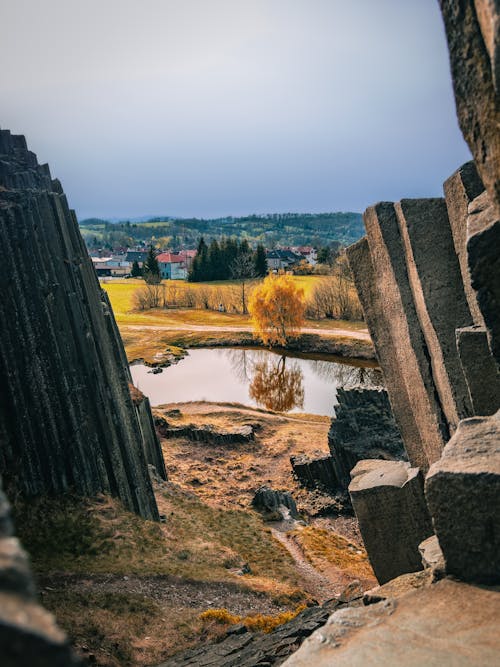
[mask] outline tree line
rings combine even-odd
[[[219,242],[213,238],[208,246],[202,236],[198,241],[197,253],[192,262],[188,276],[189,282],[200,282],[235,279],[244,280],[267,275],[268,269],[265,250],[262,244],[258,244],[254,252],[246,239],[239,241],[234,238],[224,238]]]

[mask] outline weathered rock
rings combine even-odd
[[[302,484],[309,488],[322,488],[331,492],[338,488],[338,480],[333,462],[332,456],[323,454],[314,458],[304,455],[291,456],[290,461],[295,478]]]
[[[474,162],[470,161],[464,164],[449,177],[443,185],[449,221],[455,250],[459,264],[467,302],[475,325],[484,326],[483,318],[478,305],[475,291],[472,289],[467,256],[467,221],[469,204],[480,194],[484,191],[484,186],[478,174]]]
[[[404,573],[413,572],[423,569],[418,547],[421,542],[433,533],[431,522],[425,502],[423,490],[423,481],[418,468],[411,468],[409,463],[390,461],[366,460],[358,463],[352,472],[352,481],[349,487],[349,491],[367,553],[377,579],[382,584]]]
[[[437,460],[448,437],[448,427],[436,394],[428,350],[418,319],[408,278],[400,232],[393,203],[380,203],[367,209],[364,216],[368,237],[349,247],[347,252],[367,324],[379,358],[393,412],[411,463],[425,472],[433,461]]]
[[[472,325],[473,321],[467,302],[444,199],[405,199],[395,205],[404,249],[409,279],[420,324],[432,361],[433,378],[451,433],[455,431],[459,420],[473,415],[467,385],[456,347],[455,329]]]
[[[478,303],[481,310],[488,333],[490,348],[498,364],[500,365],[500,218],[495,212],[487,193],[483,193],[470,204],[467,223],[468,241],[467,246],[469,267],[472,281],[472,287],[476,290]]]
[[[164,428],[160,424],[159,428],[161,436],[168,438],[172,438],[183,437],[193,441],[217,445],[224,445],[241,444],[255,441],[254,428],[250,425],[244,425],[231,430],[227,429],[218,429],[211,425],[199,425],[187,424],[176,427],[172,427],[168,425]],[[156,423],[160,423],[157,418]]]
[[[431,570],[434,579],[442,578],[445,574],[445,563],[443,554],[436,534],[423,541],[419,546],[419,551],[421,555],[424,569]]]
[[[366,459],[406,460],[406,453],[399,430],[394,419],[386,391],[382,389],[367,389],[357,388],[349,390],[339,388],[337,392],[338,404],[335,408],[335,415],[331,422],[328,438],[336,480],[335,490],[346,491],[351,481],[350,473],[358,461]]]
[[[131,378],[122,344],[107,296],[101,289],[78,228],[75,213],[69,209],[59,182],[51,180],[48,166],[38,166],[35,154],[28,152],[24,137],[15,137],[5,130],[0,130],[0,241],[4,257],[0,265],[0,377],[3,390],[0,394],[0,470],[6,483],[25,495],[58,494],[68,491],[89,495],[105,492],[119,497],[128,508],[148,518],[158,519],[158,513],[148,473],[141,428],[128,388]],[[153,463],[158,464],[159,450]]]
[[[312,632],[323,625],[335,608],[345,606],[336,599],[321,606],[310,607],[301,612],[297,617],[268,634],[244,632],[240,625],[237,633],[231,628],[226,638],[219,642],[206,645],[180,653],[157,667],[268,667],[280,665],[293,653]]]
[[[500,583],[500,411],[493,416],[484,418],[476,417],[462,421],[456,433],[444,449],[442,458],[431,467],[425,482],[425,493],[437,537],[445,559],[447,572],[467,581]]]
[[[491,355],[485,329],[480,327],[468,327],[456,330],[457,347],[469,391],[474,415],[493,415],[500,407],[500,373],[499,368]]]
[[[280,514],[285,518],[299,518],[295,501],[289,492],[277,491],[266,486],[262,486],[256,491],[251,505],[257,510],[272,514]]]
[[[364,667],[371,665],[418,667],[489,667],[497,663],[500,650],[500,640],[498,632],[498,620],[500,613],[500,595],[495,591],[445,579],[431,586],[422,588],[395,600],[390,599],[364,607],[349,607],[337,610],[329,619],[326,625],[313,633],[285,663],[286,667]]]
[[[496,210],[496,216],[500,215],[500,133],[498,129],[500,125],[500,91],[499,60],[500,38],[499,30],[500,10],[497,0],[440,0],[448,42],[451,68],[459,124],[474,158],[479,172]]]
[[[375,604],[383,600],[398,598],[420,588],[430,586],[434,580],[432,572],[428,569],[418,571],[401,575],[393,579],[382,585],[373,588],[367,591],[363,595],[363,603],[366,605]]]

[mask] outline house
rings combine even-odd
[[[126,254],[125,259],[127,261],[131,264],[136,260],[141,269],[147,257],[148,253],[147,249],[146,251],[128,250]]]
[[[127,261],[124,255],[108,257],[91,257],[95,269],[98,277],[124,277],[130,274],[131,268],[131,263]]]
[[[271,271],[286,270],[292,268],[294,265],[299,263],[303,258],[301,255],[289,249],[277,249],[275,250],[267,251],[266,256],[268,267]]]
[[[160,271],[161,279],[182,280],[187,279],[188,271],[188,257],[183,253],[176,253],[164,252],[157,255],[157,259]]]
[[[303,257],[302,258],[306,260],[311,266],[317,265],[317,251],[314,247],[310,246],[302,246],[292,249]]]

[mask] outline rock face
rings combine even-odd
[[[449,434],[449,428],[434,384],[430,357],[417,314],[409,280],[402,240],[395,209],[392,203],[383,202],[368,208],[364,215],[367,237],[347,249],[347,254],[367,323],[383,373],[390,401],[410,462],[425,472],[433,461],[438,459]]]
[[[500,368],[500,218],[486,192],[474,199],[469,206],[469,214],[467,220],[467,232],[468,238],[467,247],[469,268],[472,281],[472,287],[476,290],[478,303],[482,313],[487,330],[490,348]]]
[[[281,514],[284,519],[289,518],[299,518],[295,501],[289,492],[277,491],[263,485],[257,490],[252,501],[252,506],[257,510],[272,514]]]
[[[485,327],[472,327],[456,329],[456,337],[457,347],[469,392],[473,413],[479,415],[493,415],[500,407],[500,375],[499,368],[490,352],[487,335]]]
[[[394,419],[386,391],[382,389],[371,389],[357,388],[346,390],[340,387],[337,391],[338,404],[335,408],[335,415],[332,419],[328,439],[331,456],[321,455],[315,458],[304,456],[297,456],[290,459],[294,475],[301,483],[310,488],[318,487],[335,494],[346,494],[351,479],[350,473],[358,461],[368,458],[391,460],[406,460],[406,454],[399,430]]]
[[[40,606],[35,600],[35,588],[27,557],[13,533],[7,501],[0,488],[0,651],[2,667],[66,667],[75,667],[80,664],[71,653],[67,639],[64,634],[56,625],[53,616]]]
[[[346,491],[351,480],[350,473],[358,461],[365,459],[406,460],[406,454],[399,430],[394,419],[386,391],[382,389],[357,389],[347,390],[340,388],[337,393],[338,404],[335,408],[335,416],[332,420],[328,436],[328,441],[339,490]]]
[[[426,480],[426,498],[433,518],[434,526],[446,563],[446,571],[468,581],[496,583],[500,581],[500,411],[487,419],[478,417],[462,421],[456,433],[445,448],[441,459],[432,466]]]
[[[322,628],[316,630],[284,664],[288,667],[361,667],[372,665],[419,667],[423,665],[430,667],[488,667],[497,663],[500,645],[497,625],[500,612],[500,597],[498,592],[445,579],[427,588],[419,589],[396,600],[391,598],[366,607],[349,607],[336,611]]]
[[[127,507],[147,518],[158,519],[158,513],[147,469],[147,461],[164,474],[164,467],[158,440],[148,425],[151,418],[148,406],[142,406],[139,417],[129,392],[130,376],[123,347],[107,297],[100,287],[80,234],[74,212],[70,210],[59,182],[52,180],[47,165],[39,166],[35,155],[27,150],[25,139],[2,130],[0,134],[0,240],[4,257],[0,265],[0,376],[3,390],[0,395],[0,470],[6,485],[25,495],[58,494],[70,490],[87,496],[103,491],[119,497]]]
[[[431,521],[425,502],[423,488],[423,480],[418,468],[411,468],[409,463],[392,461],[365,460],[358,463],[352,471],[352,481],[349,487],[349,491],[371,565],[380,584],[384,583],[402,574],[422,570],[421,558],[418,548],[419,544],[433,533]]]
[[[497,0],[439,0],[443,17],[448,43],[453,84],[459,124],[476,163],[477,168],[492,201],[497,217],[500,215],[500,134],[498,130],[500,123],[500,12]]]

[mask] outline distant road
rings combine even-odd
[[[251,335],[251,331],[248,327],[195,325],[131,325],[119,323],[120,329],[141,330],[149,330],[199,332],[247,332]],[[325,336],[331,336],[344,337],[367,341],[371,339],[367,329],[354,330],[341,328],[326,329],[302,327],[301,333]]]

